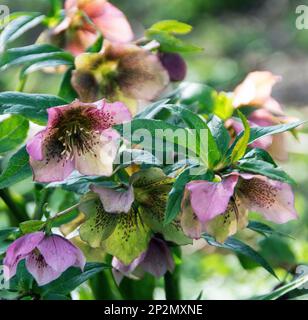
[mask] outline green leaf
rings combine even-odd
[[[4,170],[0,176],[0,189],[6,188],[31,176],[32,172],[29,163],[29,156],[27,152],[25,147],[24,147],[19,150],[12,156],[8,162],[7,166]]]
[[[160,51],[165,52],[177,52],[182,53],[201,52],[203,49],[197,46],[190,44],[188,44],[177,38],[171,34],[167,32],[153,29],[150,29],[146,31],[146,36],[151,40],[155,40],[160,43]]]
[[[102,35],[100,34],[97,39],[93,45],[86,49],[86,52],[92,53],[96,53],[101,51],[103,44],[103,40],[104,40]]]
[[[9,236],[17,232],[18,232],[18,228],[13,227],[9,227],[11,228],[8,228],[0,230],[0,241],[6,240]]]
[[[27,14],[19,16],[12,20],[7,24],[5,28],[2,32],[0,36],[0,52],[1,52],[5,49],[6,45],[15,40],[29,30],[41,23],[45,16],[40,13],[27,13]]]
[[[46,110],[51,107],[63,105],[67,104],[66,101],[56,96],[43,94],[31,94],[15,92],[2,92],[0,95],[0,114],[19,114],[25,117],[30,120],[39,124],[46,124],[47,120],[47,114]]]
[[[247,227],[248,228],[265,236],[270,235],[278,235],[290,238],[293,238],[289,235],[276,230],[269,226],[261,222],[257,221],[250,220]]]
[[[275,300],[286,294],[291,291],[298,288],[302,287],[303,285],[307,285],[308,278],[308,274],[307,274],[297,278],[289,283],[267,294],[256,297],[253,297],[252,300]]]
[[[71,82],[72,74],[72,68],[70,68],[70,69],[66,71],[62,80],[59,91],[58,96],[66,100],[67,101],[72,101],[78,97],[78,95],[72,86]]]
[[[177,178],[173,185],[173,186],[168,196],[168,199],[166,209],[165,219],[164,223],[167,224],[173,221],[177,217],[180,212],[181,208],[181,203],[184,193],[185,185],[189,182],[195,180],[212,180],[213,174],[209,171],[204,174],[204,169],[200,168],[200,175],[195,174],[193,175],[191,171],[192,167],[187,167]],[[195,170],[198,168],[192,168]]]
[[[271,156],[266,150],[258,148],[254,148],[252,149],[246,153],[246,154],[242,159],[242,160],[246,159],[253,160],[261,160],[270,163],[275,167],[277,167],[277,165]]]
[[[46,297],[52,293],[63,295],[69,294],[73,290],[83,283],[88,280],[96,274],[100,272],[105,269],[110,268],[108,265],[100,263],[87,263],[83,272],[77,268],[70,268],[61,275],[61,277],[44,286],[40,287],[39,289],[43,297]]]
[[[259,138],[280,133],[291,130],[305,123],[307,123],[307,121],[296,121],[298,122],[294,122],[286,124],[272,126],[262,127],[255,127],[251,128],[251,131],[249,140],[249,144],[259,139]]]
[[[238,110],[238,114],[241,119],[242,122],[244,127],[244,132],[242,136],[237,140],[232,150],[231,155],[231,162],[234,163],[236,162],[244,156],[246,151],[249,140],[250,134],[250,127],[248,122],[245,116]]]
[[[140,112],[135,116],[135,119],[153,119],[158,113],[160,111],[164,108],[168,106],[167,104],[169,100],[170,99],[163,99],[165,100],[160,100],[153,103],[147,106]]]
[[[20,223],[19,227],[23,234],[32,233],[40,230],[44,227],[46,223],[45,221],[33,220],[27,220],[29,221],[25,221],[21,223]]]
[[[188,24],[174,20],[162,20],[164,21],[160,21],[154,24],[149,28],[150,30],[163,31],[168,33],[179,34],[186,34],[191,32],[192,28],[192,26]]]
[[[230,136],[226,128],[225,129],[224,123],[220,118],[214,115],[208,123],[208,126],[215,140],[220,153],[223,158],[226,154],[229,146],[230,140]]]
[[[56,47],[49,45],[44,44],[42,45],[33,45],[22,47],[9,49],[0,55],[0,70],[4,70],[9,67],[17,65],[26,64],[33,64],[41,62],[51,61],[55,60],[58,61],[62,61],[62,64],[69,65],[73,66],[74,61],[74,57],[69,53],[62,50]],[[35,69],[37,70],[37,66]]]
[[[262,160],[249,159],[247,160],[243,160],[239,162],[236,166],[236,168],[243,172],[251,172],[256,174],[260,174],[267,177],[271,179],[281,181],[290,184],[295,184],[295,181],[285,172],[279,167],[273,165],[272,163],[266,162]]]
[[[26,139],[29,127],[29,121],[24,118],[18,115],[14,115],[0,122],[0,154],[14,149],[18,147]]]
[[[232,104],[232,100],[226,93],[222,92],[214,94],[214,99],[215,102],[214,107],[214,114],[221,118],[221,119],[225,120],[231,117],[234,111],[234,108]]]
[[[223,244],[215,241],[214,238],[208,235],[204,234],[203,237],[208,243],[208,244],[219,248],[228,249],[234,251],[239,254],[246,256],[261,266],[271,274],[278,279],[278,278],[274,271],[267,261],[257,252],[249,246],[237,239],[230,237],[226,240]]]
[[[186,108],[180,107],[173,107],[169,110],[178,114],[182,120],[186,123],[188,127],[196,132],[196,153],[207,167],[212,168],[221,160],[221,154],[219,150],[215,140],[209,128],[204,120],[198,115]],[[204,135],[205,131],[208,134]]]

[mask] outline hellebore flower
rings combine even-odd
[[[95,101],[101,97],[105,97],[111,101],[119,100],[124,102],[129,105],[135,104],[139,101],[149,101],[157,97],[165,88],[169,82],[169,77],[167,72],[161,63],[157,55],[150,52],[135,45],[129,44],[107,43],[104,47],[102,53],[85,53],[76,57],[75,62],[76,69],[73,73],[72,84],[82,101],[87,102]]]
[[[161,233],[167,241],[172,241],[178,244],[184,244],[191,243],[191,240],[184,235],[178,220],[166,226],[163,225],[166,202],[173,183],[173,179],[166,176],[161,169],[155,168],[145,170],[142,170],[132,175],[130,181],[130,187],[126,190],[108,189],[102,186],[92,185],[91,188],[96,195],[83,203],[80,207],[81,211],[87,216],[86,222],[82,224],[79,231],[81,239],[86,242],[92,247],[103,247],[109,254],[113,255],[125,265],[129,265],[142,253],[146,251],[153,233]]]
[[[290,220],[297,218],[297,214],[294,208],[294,196],[290,185],[286,183],[270,179],[264,176],[235,172],[222,178],[221,182],[199,181],[192,181],[186,185],[182,206],[181,222],[184,232],[189,236],[193,238],[200,238],[201,232],[204,230],[215,235],[217,240],[222,242],[230,235],[245,227],[247,223],[247,211],[253,211],[261,213],[268,220],[277,223],[284,223]]]
[[[105,39],[116,42],[128,42],[132,40],[134,36],[131,27],[124,14],[117,8],[109,2],[105,0],[65,0],[65,19],[50,32],[51,39],[61,38],[65,49],[71,52],[75,55],[82,53],[87,48],[94,44],[97,38],[97,31],[101,32],[101,33]]]
[[[248,106],[259,107],[264,108],[271,112],[275,114],[283,114],[283,112],[280,105],[275,99],[271,97],[272,88],[279,80],[280,82],[281,77],[273,75],[271,72],[265,71],[256,71],[248,74],[244,81],[236,87],[233,93],[233,104],[235,108],[243,106]]]
[[[56,279],[66,270],[71,266],[78,267],[83,270],[85,263],[85,259],[81,251],[70,242],[61,236],[55,235],[45,235],[44,232],[35,232],[23,236],[15,241],[8,247],[4,261],[5,268],[6,272],[5,277],[9,279],[14,276],[19,262],[24,259],[26,260],[26,268],[32,275],[40,286],[44,285]]]
[[[35,181],[44,182],[62,181],[69,176],[74,169],[85,175],[103,175],[107,176],[111,175],[113,170],[112,165],[117,153],[119,134],[111,128],[112,125],[131,120],[131,114],[122,102],[108,103],[104,100],[88,104],[76,100],[68,105],[50,108],[47,110],[48,114],[48,123],[46,128],[34,136],[27,144],[27,150],[30,156],[30,163],[33,170]]]
[[[147,272],[158,278],[164,275],[168,271],[172,272],[175,267],[171,252],[165,241],[158,238],[153,237],[150,242],[148,249],[144,252],[131,263],[128,265],[123,264],[120,260],[114,257],[112,261],[113,273],[115,279],[118,285],[119,285],[122,280],[124,276],[130,277],[134,276],[139,277],[143,275],[143,272]]]
[[[159,53],[158,55],[161,62],[164,67],[168,72],[170,80],[171,81],[183,81],[186,76],[187,71],[187,67],[185,62],[183,58],[177,53]]]

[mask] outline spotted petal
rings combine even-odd
[[[147,249],[151,236],[151,232],[147,225],[143,223],[140,217],[138,212],[132,210],[127,214],[120,214],[118,217],[117,225],[114,231],[109,238],[106,239],[103,244],[109,254],[113,255],[126,265],[130,264],[134,260],[143,252]]]
[[[82,224],[79,231],[80,235],[80,238],[94,248],[102,247],[102,242],[110,236],[114,230],[116,226],[118,217],[116,215],[105,212],[104,208],[99,198],[97,199],[85,202],[80,205],[80,210],[86,214],[87,218],[86,222]]]
[[[290,220],[296,219],[298,217],[294,206],[294,195],[290,185],[282,182],[269,179],[266,177],[258,175],[245,174],[241,174],[241,177],[237,192],[242,202],[249,210],[259,212],[268,220],[277,223],[284,223]]]

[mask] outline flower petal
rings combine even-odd
[[[81,239],[89,244],[91,247],[96,248],[102,246],[102,241],[106,239],[111,235],[114,230],[116,226],[117,220],[117,215],[106,213],[101,202],[99,198],[83,203],[80,206],[80,210],[86,214],[87,218],[86,222],[81,226],[79,231]]]
[[[124,14],[117,8],[109,2],[96,0],[95,2],[100,5],[98,6],[92,5],[91,8],[89,6],[85,6],[84,11],[88,14],[90,18],[102,33],[105,38],[111,41],[122,42],[128,42],[132,40],[134,36],[131,28]]]
[[[277,223],[284,223],[290,220],[298,218],[294,205],[294,195],[290,185],[279,181],[272,180],[260,175],[240,174],[241,177],[237,192],[242,202],[249,210],[259,212],[268,220]]]
[[[81,251],[70,242],[64,238],[60,236],[56,235],[52,235],[44,238],[41,242],[37,247],[47,264],[54,270],[61,273],[70,267],[75,266],[79,267],[83,270],[85,263],[85,259]]]
[[[104,99],[95,103],[99,110],[100,110],[104,113],[104,117],[105,121],[110,123],[110,127],[116,124],[119,124],[130,121],[132,117],[130,112],[128,108],[126,107],[124,103],[120,102],[109,103]]]
[[[91,190],[99,195],[101,201],[106,212],[111,213],[128,213],[131,208],[131,206],[134,200],[134,194],[132,186],[130,186],[128,190],[124,191],[119,191],[102,187],[94,186],[94,184],[91,188]]]
[[[58,277],[63,273],[59,271],[54,269],[46,263],[43,256],[40,254],[36,252],[32,252],[28,257],[27,255],[26,264],[26,268],[35,279],[39,286],[42,286],[58,278]]]
[[[26,149],[31,158],[37,161],[39,161],[43,160],[44,157],[43,152],[43,144],[44,138],[46,134],[47,130],[46,129],[39,132],[31,139],[27,142]]]
[[[78,150],[75,151],[75,167],[81,174],[85,175],[110,176],[113,171],[113,162],[116,156],[118,148],[119,143],[118,142],[119,135],[113,128],[108,130],[104,130],[98,138],[97,144],[93,145],[91,149],[86,151],[83,153],[78,152]],[[93,134],[93,140],[95,137]]]
[[[239,178],[235,176],[231,176],[224,178],[221,182],[199,181],[193,181],[187,184],[186,187],[190,194],[191,205],[195,214],[202,223],[203,223],[212,219],[216,216],[224,212],[227,208],[230,199],[234,192],[235,186]]]
[[[106,239],[103,243],[105,248],[108,253],[117,257],[120,261],[126,265],[128,265],[135,259],[143,252],[147,249],[151,236],[151,231],[146,224],[144,224],[140,217],[139,213],[135,212],[132,209],[129,213],[117,215],[118,217],[117,225],[114,231],[109,238]]]
[[[170,250],[164,241],[156,238],[152,238],[151,243],[150,241],[149,247],[143,260],[140,265],[145,271],[151,274],[156,277],[160,277],[164,275],[168,271],[173,272],[175,265]]]
[[[246,227],[248,223],[248,211],[245,206],[244,206],[237,197],[236,199],[232,198],[229,202],[226,212],[217,216],[206,224],[206,232],[215,237],[216,241],[222,243],[230,236],[234,235],[240,230]]]
[[[139,208],[142,219],[154,232],[161,233],[167,241],[171,241],[181,245],[192,243],[191,239],[186,236],[185,235],[177,218],[167,225],[164,224],[166,206],[168,195],[172,187],[173,179],[166,176],[162,170],[158,168],[150,168],[152,169],[140,170],[131,177],[131,181],[134,187],[135,197],[137,201],[140,205]]]
[[[34,233],[26,234],[13,242],[8,248],[6,252],[6,256],[3,262],[7,268],[5,268],[6,272],[5,277],[8,279],[12,277],[16,274],[16,270],[18,263],[33,251],[38,245],[44,237],[44,232],[36,232]]]

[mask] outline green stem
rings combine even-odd
[[[40,192],[40,196],[37,203],[34,214],[34,219],[37,220],[41,220],[42,216],[43,218],[44,211],[44,207],[51,192],[51,189],[46,188],[39,191]]]
[[[13,200],[11,195],[8,189],[1,189],[0,192],[0,196],[10,211],[11,213],[10,219],[11,218],[12,225],[17,225],[20,223],[29,219],[28,216],[24,210]]]
[[[119,298],[113,289],[114,283],[113,285],[111,270],[104,270],[92,277],[89,281],[90,286],[95,300],[114,300]]]
[[[176,264],[174,271],[172,273],[168,271],[165,275],[164,278],[164,286],[165,290],[166,300],[180,300],[181,298],[180,283],[180,265]],[[174,248],[174,252],[179,258],[181,257],[181,253],[180,248]]]

